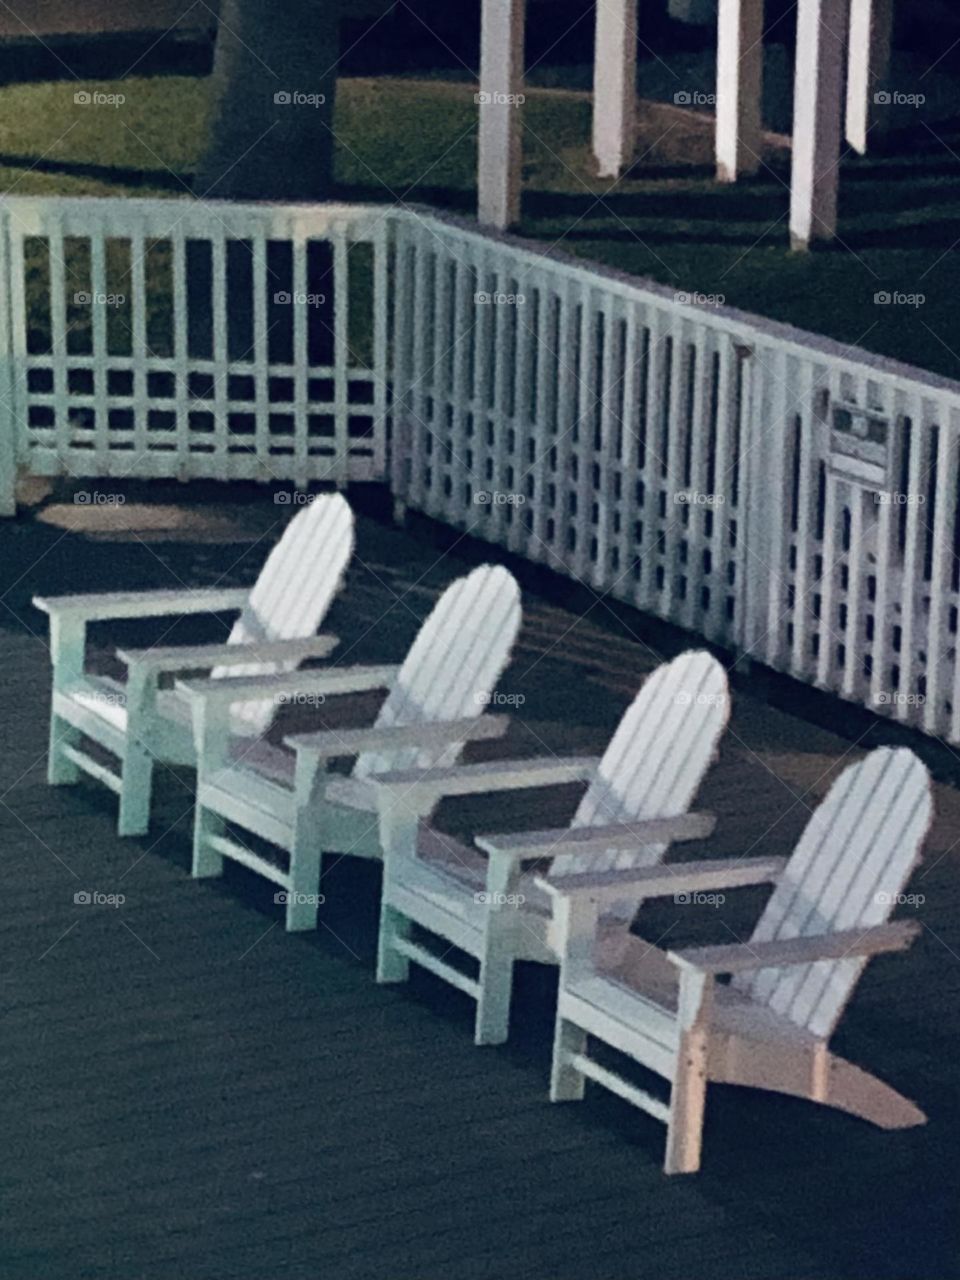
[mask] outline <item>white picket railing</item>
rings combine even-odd
[[[396,438],[391,483],[398,500],[784,672],[953,742],[960,742],[960,667],[957,638],[960,597],[960,506],[958,500],[960,385],[757,317],[684,299],[672,291],[444,220],[405,218],[394,227],[398,317],[392,379]]]
[[[729,308],[700,305],[668,290],[426,212],[358,206],[265,206],[159,200],[13,198],[0,202],[0,408],[0,509],[11,510],[15,470],[42,475],[332,481],[388,480],[398,505],[417,509],[774,668],[960,744],[960,502],[960,385]]]
[[[16,465],[39,475],[317,481],[375,480],[385,472],[387,225],[384,209],[337,206],[265,206],[162,200],[10,198],[0,206],[6,304],[4,344],[9,356],[5,396],[16,424]]]

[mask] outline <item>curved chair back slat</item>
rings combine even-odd
[[[598,772],[582,799],[572,823],[574,827],[628,822],[655,817],[673,817],[686,813],[715,755],[729,716],[730,703],[726,676],[720,664],[705,651],[690,651],[659,667],[650,675],[622,719],[602,759]],[[636,851],[612,852],[600,857],[559,856],[553,862],[550,873],[559,874],[650,866],[660,862],[668,846],[656,843]]]
[[[879,748],[841,774],[813,814],[752,936],[755,941],[779,940],[875,926],[888,919],[919,858],[933,810],[929,773],[919,759],[908,749]],[[841,1015],[867,959],[861,957],[756,971],[733,979],[735,987],[819,1036],[829,1036]]]
[[[228,643],[249,643],[312,637],[316,633],[338,591],[354,547],[354,519],[350,506],[340,494],[319,496],[292,519],[265,561],[245,607],[231,630]],[[231,728],[237,733],[255,736],[265,732],[276,710],[268,701],[236,704],[231,710]],[[212,677],[260,676],[291,671],[299,664],[293,660],[214,668]]]
[[[422,626],[376,719],[378,727],[460,719],[483,713],[496,684],[509,659],[521,620],[520,592],[514,577],[502,566],[483,565],[455,582],[445,590]],[[354,767],[355,778],[395,769],[426,768],[454,764],[460,753],[460,747],[410,748],[397,751],[362,753]]]

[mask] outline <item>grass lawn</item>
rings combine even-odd
[[[641,160],[629,178],[614,186],[591,175],[589,151],[590,102],[585,93],[530,89],[524,110],[525,146],[524,234],[689,292],[721,295],[732,305],[798,325],[960,379],[960,335],[955,318],[960,286],[960,260],[953,244],[960,239],[960,132],[918,128],[919,137],[881,157],[845,162],[842,175],[840,243],[832,250],[792,254],[787,241],[788,165],[781,151],[762,177],[728,189],[712,182],[709,120],[668,107],[646,107],[641,118]],[[118,82],[15,85],[0,89],[0,188],[16,194],[183,194],[203,142],[207,112],[207,82],[188,77],[155,77]],[[476,114],[473,84],[401,79],[341,81],[337,112],[339,194],[348,199],[421,202],[471,213],[475,204]],[[122,107],[75,105],[77,87],[126,95]],[[879,305],[873,298],[879,291],[924,296],[921,305]]]

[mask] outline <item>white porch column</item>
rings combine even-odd
[[[633,160],[636,148],[637,0],[597,0],[594,76],[593,83],[593,148],[599,175],[605,177],[619,177]]]
[[[523,97],[524,19],[525,0],[482,0],[482,13],[479,115],[478,217],[480,222],[504,230],[519,221],[522,179],[522,145],[520,107]]]
[[[720,0],[718,19],[718,44],[716,90],[716,157],[718,182],[735,182],[739,176],[756,172],[760,165],[762,118],[764,0]]]
[[[840,149],[843,118],[843,99],[847,22],[849,0],[798,0],[790,218],[791,247],[803,249],[816,240],[830,240],[836,233]]]
[[[893,0],[851,0],[846,111],[846,139],[858,154],[865,154],[868,148],[868,135],[883,126],[883,107],[877,108],[873,96],[884,87],[890,64],[893,16]]]

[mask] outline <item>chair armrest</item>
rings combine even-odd
[[[303,661],[307,659],[328,657],[339,642],[338,638],[329,634],[310,637],[260,642],[214,644],[193,646],[159,646],[143,649],[117,650],[117,657],[128,666],[142,666],[157,672],[180,671],[218,666],[237,666],[257,662]]]
[[[242,702],[287,700],[300,696],[338,696],[344,694],[390,688],[399,670],[398,665],[381,665],[307,670],[253,677],[228,677],[176,681],[174,687],[182,695],[197,701],[225,705]]]
[[[204,612],[216,613],[243,609],[250,595],[250,588],[212,588],[195,590],[183,589],[103,594],[80,594],[55,597],[33,597],[32,605],[53,616],[71,617],[83,621],[180,615]]]
[[[474,842],[485,852],[508,857],[514,860],[529,860],[566,854],[581,856],[599,855],[611,850],[635,852],[647,845],[704,838],[711,834],[716,824],[715,816],[708,814],[684,814],[673,817],[641,820],[631,823],[581,827],[476,837]]]
[[[912,944],[922,927],[920,920],[900,920],[866,928],[777,940],[685,949],[677,952],[667,952],[668,957],[678,968],[716,975],[736,973],[765,968],[851,958],[905,950]]]
[[[714,859],[648,867],[546,877],[541,877],[541,887],[550,893],[575,896],[584,894],[599,900],[622,897],[625,891],[642,899],[736,888],[777,881],[786,865],[786,858],[768,857],[753,859]]]
[[[487,739],[502,736],[509,724],[509,717],[481,715],[456,720],[427,722],[407,725],[375,726],[363,728],[292,735],[284,739],[285,744],[301,754],[305,753],[319,760],[356,755],[362,752],[398,749],[409,747],[441,747],[470,740]]]
[[[574,757],[560,758],[551,756],[512,760],[501,760],[426,770],[406,769],[372,775],[368,780],[387,792],[401,792],[405,803],[417,808],[421,802],[429,808],[442,798],[553,786],[588,781],[593,777],[599,764],[599,757]]]

